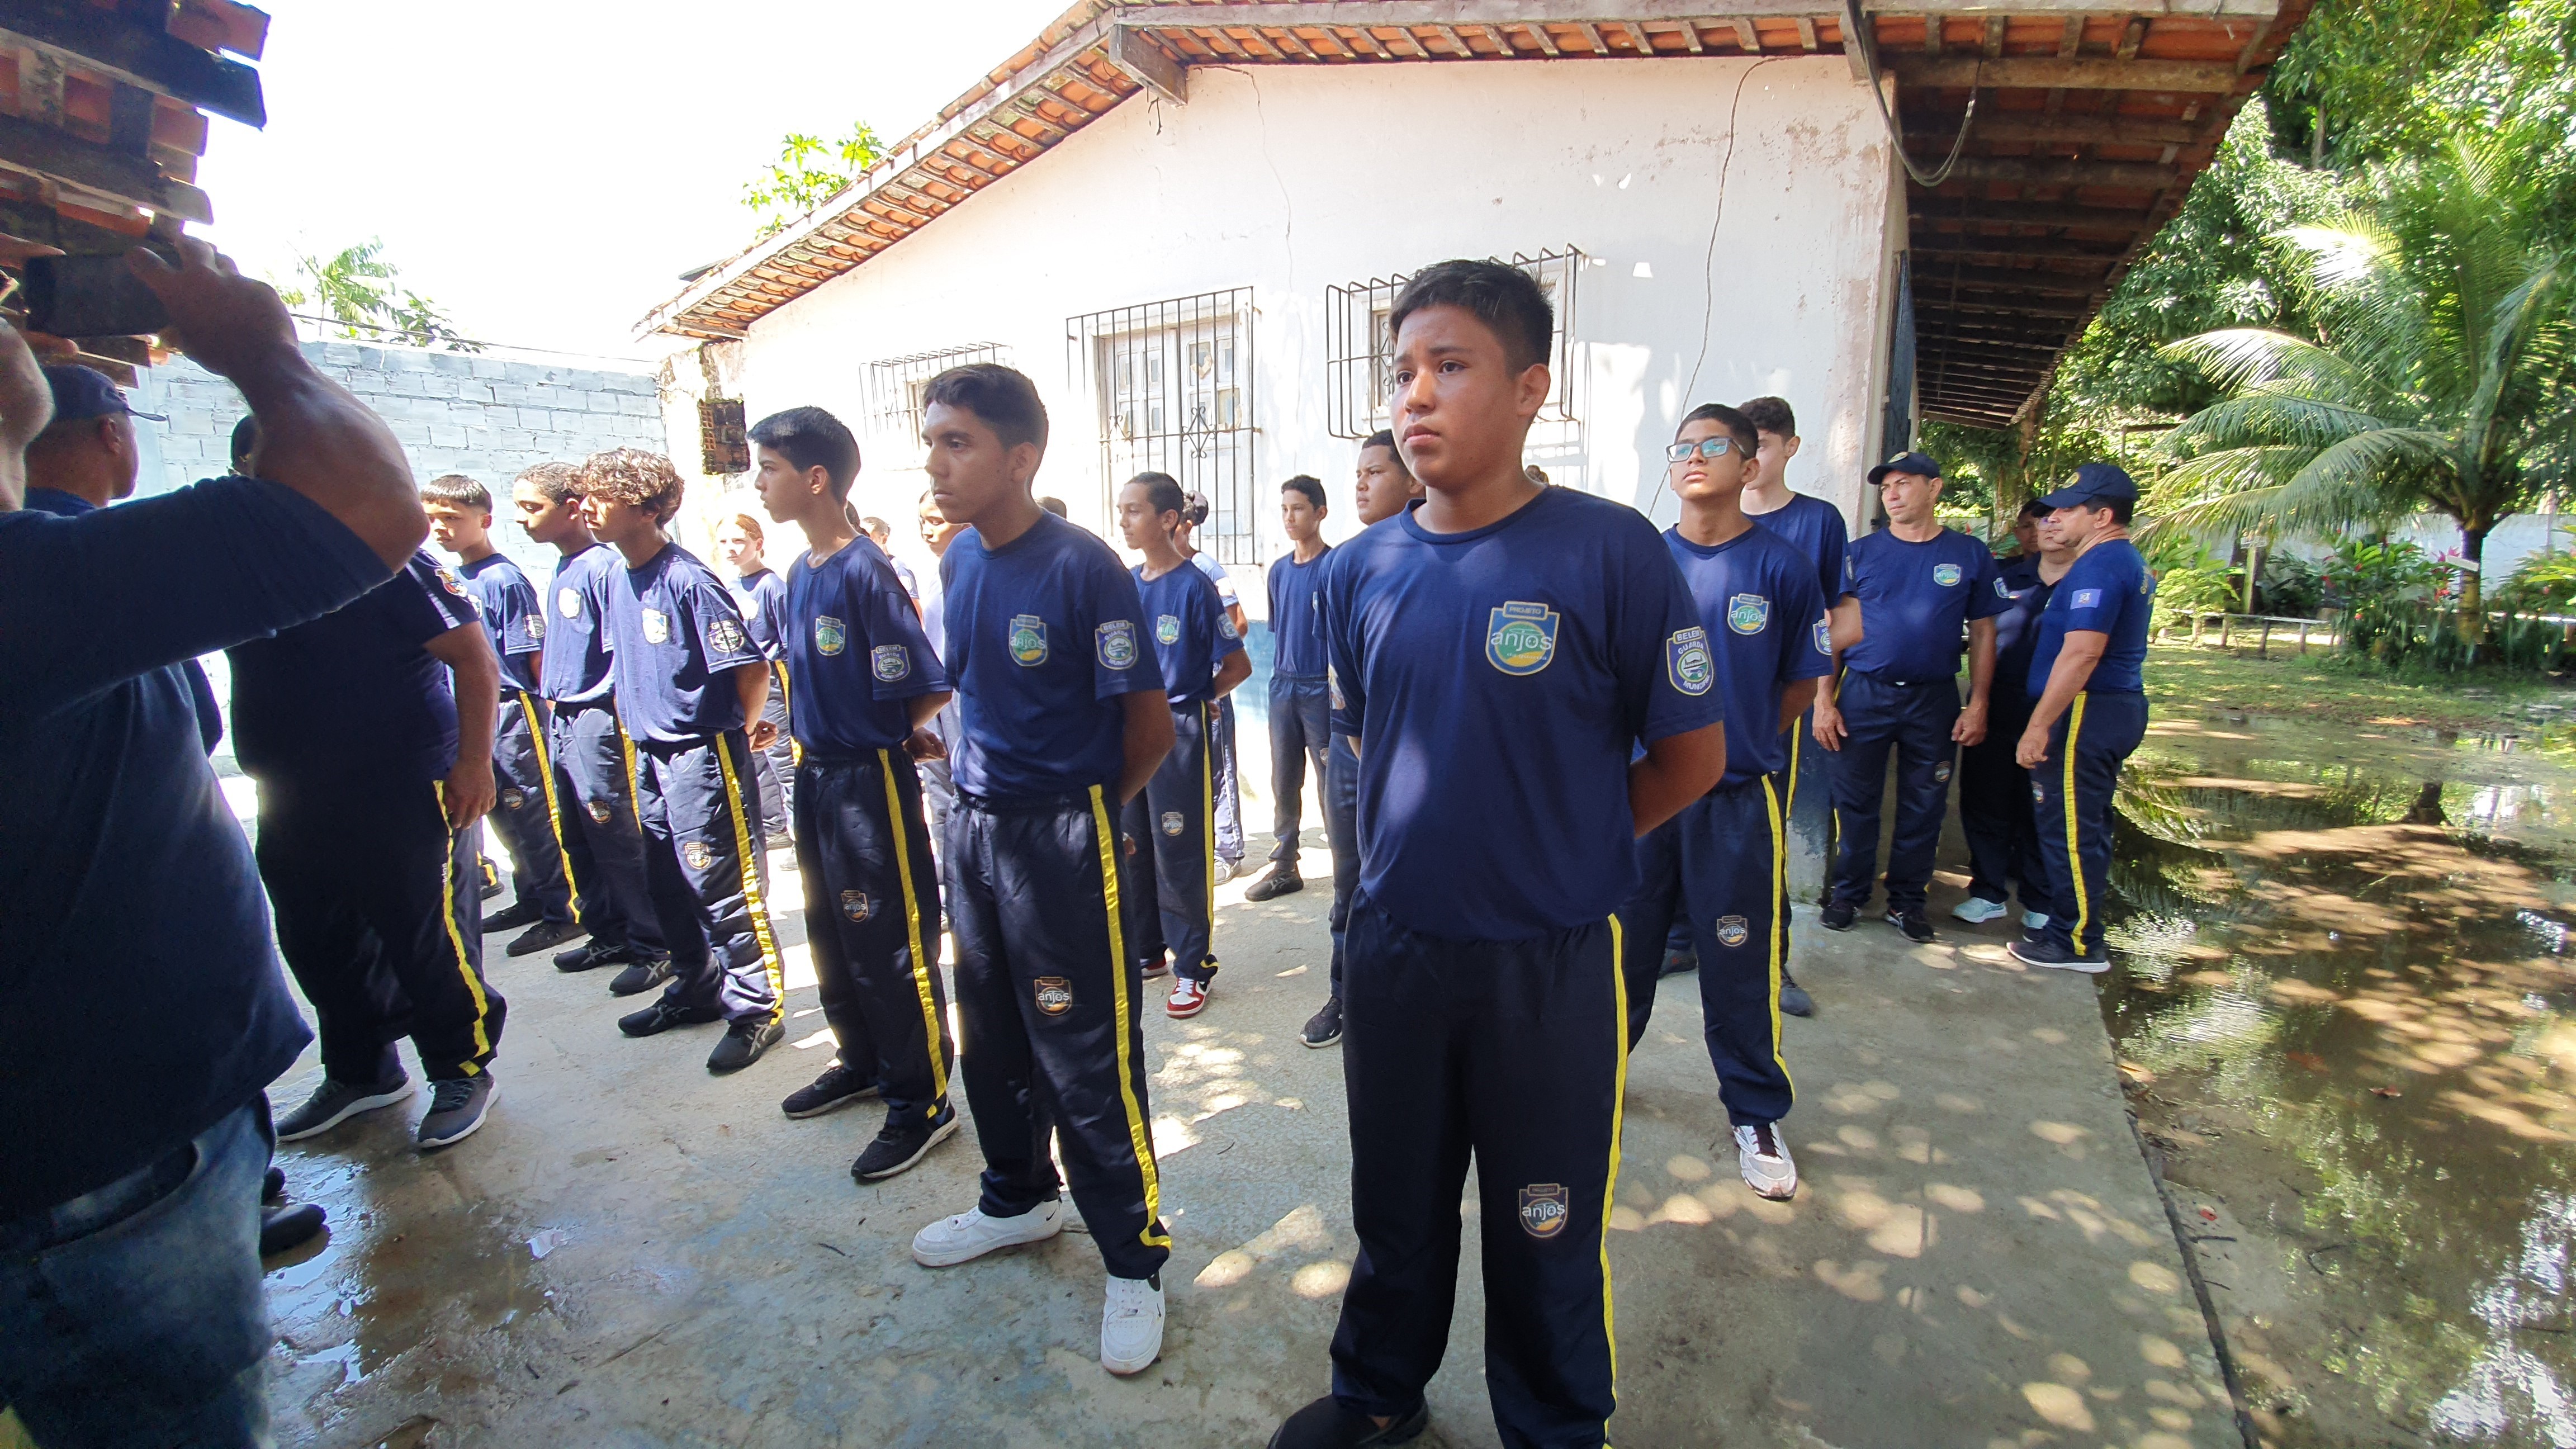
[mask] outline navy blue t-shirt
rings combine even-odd
[[[1159,662],[1163,687],[1174,709],[1193,707],[1213,698],[1213,674],[1224,659],[1243,650],[1242,642],[1212,580],[1200,569],[1182,566],[1149,581],[1140,567],[1132,571]]]
[[[0,1221],[51,1206],[131,1173],[222,1119],[287,1070],[310,1038],[275,960],[265,897],[245,838],[201,748],[198,717],[174,664],[327,614],[383,582],[389,571],[367,544],[315,503],[271,482],[228,477],[68,519],[29,509],[0,514],[0,693],[0,937],[0,1122],[7,1122]],[[91,1034],[63,1029],[69,999],[119,1008],[112,1051]]]
[[[1162,689],[1163,679],[1134,578],[1103,542],[1063,519],[1044,513],[1028,531],[1000,550],[987,550],[972,527],[960,534],[942,558],[945,662],[958,691],[960,728],[951,773],[958,788],[985,798],[1041,798],[1083,794],[1095,786],[1114,786],[1123,768],[1124,694]]]
[[[1322,582],[1332,552],[1329,546],[1309,562],[1299,563],[1291,553],[1270,564],[1267,579],[1271,629],[1276,649],[1272,667],[1275,676],[1304,680],[1322,680],[1329,671],[1329,653],[1322,626]]]
[[[689,745],[745,724],[741,698],[730,672],[744,666],[765,666],[766,660],[752,644],[731,593],[699,559],[676,544],[667,544],[640,568],[630,568],[614,553],[608,566],[606,618],[618,716],[630,738],[663,745]]]
[[[255,777],[315,779],[362,771],[425,780],[440,778],[454,765],[458,746],[458,719],[450,670],[423,646],[456,628],[481,624],[481,612],[458,579],[424,551],[397,574],[354,602],[325,616],[227,650],[231,666],[235,755],[243,771]]]
[[[1961,630],[1964,621],[1993,617],[2009,607],[2009,599],[1999,588],[1994,556],[1982,542],[1946,527],[1934,539],[1911,544],[1885,529],[1849,543],[1841,595],[1859,598],[1864,638],[1842,656],[1848,668],[1907,682],[1921,682],[1955,676],[1965,645]]]
[[[1998,576],[2011,601],[2009,609],[1997,616],[1996,665],[1990,692],[1997,699],[2022,696],[2030,662],[2037,645],[2037,618],[2048,602],[2052,587],[2041,580],[2037,554],[2020,554],[1998,561]]]
[[[1523,940],[1610,916],[1636,881],[1627,774],[1633,746],[1722,722],[1708,640],[1670,553],[1650,522],[1628,506],[1563,488],[1549,488],[1505,519],[1467,533],[1433,534],[1409,510],[1342,545],[1326,581],[1325,615],[1332,662],[1335,731],[1360,739],[1361,891],[1411,929],[1448,939]]]
[[[609,571],[623,571],[623,561],[608,545],[595,543],[576,553],[559,558],[546,603],[549,612],[542,662],[542,694],[558,705],[607,704],[613,692],[613,678],[605,619]]]
[[[756,573],[743,576],[730,586],[746,632],[764,658],[774,661],[783,657],[780,616],[788,601],[788,587],[777,572],[765,568]]]
[[[220,706],[208,677],[197,659],[189,658],[171,667],[177,670],[197,712],[203,749],[210,754],[222,738],[225,728]],[[47,487],[28,487],[22,500],[25,508],[71,519],[97,510],[94,505],[76,495]]]
[[[1768,514],[1748,514],[1752,521],[1781,538],[1797,555],[1809,561],[1828,608],[1842,596],[1848,538],[1847,522],[1841,510],[1823,499],[1793,492],[1788,503]]]
[[[906,700],[950,689],[947,673],[927,638],[908,593],[880,549],[862,535],[817,565],[801,552],[789,565],[782,604],[769,615],[778,628],[793,689],[789,702],[791,732],[807,753],[824,756],[862,755],[901,747],[912,731]]]
[[[504,684],[509,689],[531,691],[539,689],[539,660],[545,637],[545,616],[532,584],[515,562],[496,552],[480,560],[460,565],[456,572],[480,609],[487,635],[498,657]]]
[[[2085,684],[2088,691],[2108,693],[2143,693],[2143,667],[2148,649],[2152,598],[2156,581],[2133,543],[2124,537],[2095,544],[2079,555],[2055,587],[2039,620],[2037,643],[2027,677],[2028,693],[2035,699],[2043,693],[2068,631],[2092,631],[2108,635],[2106,648]]]
[[[1822,596],[1805,559],[1780,538],[1757,526],[1722,544],[1704,547],[1684,537],[1677,526],[1663,535],[1691,595],[1714,656],[1715,694],[1725,713],[1726,784],[1739,784],[1781,769],[1788,759],[1778,710],[1786,684],[1826,676],[1832,669]]]

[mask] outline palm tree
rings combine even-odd
[[[2367,207],[2274,234],[2304,260],[2302,309],[2316,321],[2314,338],[2259,327],[2213,330],[2169,345],[2169,354],[2200,364],[2230,396],[2186,419],[2159,448],[2180,463],[2165,478],[2166,512],[2155,526],[2200,534],[2246,532],[2266,539],[2326,535],[2437,511],[2458,524],[2463,567],[2460,630],[2471,643],[2483,636],[2479,571],[2485,541],[2496,524],[2563,483],[2576,433],[2576,358],[2569,305],[2576,254],[2553,232],[2547,198],[2528,163],[2541,142],[2520,127],[2453,130],[2428,155],[2371,173]]]

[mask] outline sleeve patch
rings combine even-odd
[[[2101,589],[2081,589],[2074,592],[2070,600],[2069,609],[2079,610],[2098,607],[2102,599]]]
[[[908,647],[900,644],[876,646],[872,653],[872,669],[876,680],[888,683],[898,682],[909,676],[911,669]]]
[[[1108,670],[1124,671],[1135,666],[1137,659],[1135,624],[1128,620],[1109,620],[1096,627],[1096,652],[1099,663]]]
[[[1715,670],[1704,628],[1694,626],[1675,632],[1667,641],[1668,676],[1675,688],[1685,695],[1704,696],[1713,687]]]
[[[720,617],[709,623],[706,633],[709,649],[718,654],[735,654],[743,651],[746,639],[743,627],[733,619]]]

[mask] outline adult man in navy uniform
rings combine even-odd
[[[1835,688],[1820,690],[1813,712],[1813,737],[1834,756],[1831,767],[1839,852],[1821,922],[1830,930],[1850,930],[1871,892],[1889,755],[1897,759],[1896,821],[1886,872],[1887,921],[1914,942],[1934,940],[1926,899],[1957,747],[1984,739],[1994,656],[1994,616],[2008,607],[1990,550],[1980,541],[1940,525],[1934,511],[1942,484],[1938,465],[1922,452],[1908,452],[1870,470],[1890,517],[1889,527],[1849,544],[1842,598],[1833,610],[1832,633],[1844,671]],[[1964,622],[1969,642],[1970,690],[1964,708],[1955,685]]]
[[[2051,511],[2041,530],[2077,553],[2043,610],[2027,686],[2036,698],[2016,756],[2032,774],[2036,824],[2054,898],[2046,925],[2008,948],[2025,963],[2093,974],[2109,969],[2104,940],[2114,790],[2121,767],[2143,738],[2148,715],[2142,682],[2155,580],[2129,536],[2137,492],[2131,477],[2113,464],[2083,464],[2062,488],[2038,500]]]
[[[2023,504],[2012,532],[2020,551],[1998,561],[1998,573],[2012,606],[1997,617],[1997,659],[1986,739],[1962,750],[1958,770],[1961,830],[1970,856],[1970,892],[1953,909],[1954,918],[1976,925],[2008,914],[2012,888],[2019,883],[2024,927],[2034,931],[2045,924],[2049,895],[2031,805],[2029,772],[2014,758],[2033,703],[2025,685],[2038,640],[2038,621],[2055,585],[2073,559],[2072,550],[2044,551],[2039,539],[2040,522],[2050,512],[2035,499]]]

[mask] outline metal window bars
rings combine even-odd
[[[972,343],[870,362],[866,366],[865,392],[870,436],[879,447],[893,445],[914,467],[920,464],[923,447],[920,440],[924,419],[923,393],[931,379],[953,367],[976,362],[1008,363],[1007,350],[997,343]]]
[[[1251,322],[1254,311],[1251,288],[1236,288],[1112,309],[1067,319],[1068,380],[1091,401],[1099,439],[1100,514],[1106,534],[1116,487],[1138,472],[1161,471],[1208,499],[1211,511],[1197,544],[1227,564],[1258,564],[1261,535],[1254,466],[1255,424]]]
[[[1327,287],[1326,352],[1328,431],[1337,438],[1361,439],[1387,426],[1392,340],[1386,328],[1389,314],[1410,273]],[[1508,260],[1536,279],[1554,307],[1549,360],[1553,376],[1552,392],[1538,417],[1543,421],[1572,423],[1578,420],[1571,322],[1576,309],[1577,281],[1586,257],[1571,245],[1531,255],[1516,253]]]

